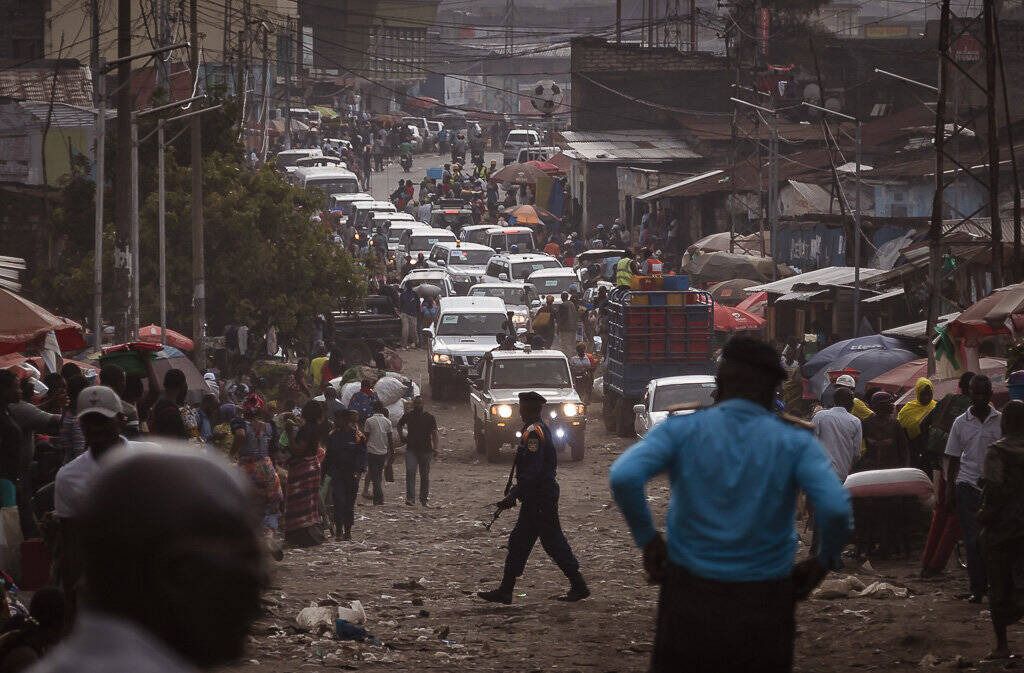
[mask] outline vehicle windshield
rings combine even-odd
[[[331,178],[333,179],[311,180],[307,180],[307,186],[319,189],[328,194],[352,194],[359,193],[360,189],[358,182],[355,178]]]
[[[276,158],[276,162],[279,167],[288,167],[295,166],[297,161],[305,158],[309,155],[303,154],[285,154],[281,153]]]
[[[445,313],[440,318],[436,333],[440,336],[493,336],[505,331],[506,315],[499,313]]]
[[[457,228],[473,224],[472,213],[450,213],[434,212],[431,216],[431,226],[438,228],[446,228],[450,227]]]
[[[412,228],[402,227],[392,225],[389,230],[388,235],[388,243],[400,243],[403,236],[409,232]]]
[[[652,407],[652,411],[664,411],[671,406],[686,403],[698,403],[704,406],[711,406],[714,402],[713,394],[717,385],[713,382],[705,383],[690,383],[663,385],[658,385],[655,390]]]
[[[406,281],[406,286],[412,290],[420,285],[427,284],[437,287],[441,290],[441,296],[448,296],[447,286],[441,279],[428,277],[418,277],[416,278],[412,278]]]
[[[496,297],[500,298],[505,302],[506,306],[525,306],[527,302],[525,290],[515,287],[484,287],[482,288],[476,288],[470,291],[469,296],[479,296]]]
[[[529,281],[535,286],[540,294],[559,294],[563,292],[568,292],[572,286],[579,286],[579,283],[575,276],[568,275],[566,276],[552,277],[534,278]]]
[[[472,250],[454,249],[450,251],[448,265],[486,265],[489,260],[495,253],[490,250]]]
[[[567,363],[564,359],[550,358],[525,358],[523,359],[495,359],[493,364],[491,382],[491,388],[531,389],[538,388],[566,388],[571,387],[571,379]]]
[[[525,143],[529,144],[533,139],[533,134],[526,132],[510,132],[506,142]]]
[[[436,243],[444,241],[456,241],[455,236],[449,233],[447,234],[432,233],[427,235],[417,234],[411,235],[409,249],[419,251],[432,249]]]
[[[462,235],[462,241],[482,244],[486,244],[487,240],[487,229],[482,229],[467,231],[463,228]]]
[[[503,234],[492,234],[489,245],[492,247],[499,247],[504,250],[511,250],[512,246],[517,246],[518,252],[530,252],[534,250],[532,234],[525,232],[520,233]]]
[[[552,258],[533,261],[516,263],[512,265],[512,278],[519,280],[525,280],[529,275],[538,270],[557,267],[561,266],[558,261]]]

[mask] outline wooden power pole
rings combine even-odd
[[[950,0],[942,0],[940,18],[938,51],[939,59],[939,76],[934,135],[935,159],[935,191],[933,197],[931,218],[928,235],[929,249],[929,258],[928,301],[926,319],[926,330],[929,377],[935,373],[935,349],[932,340],[934,335],[940,308],[941,284],[943,207],[944,203],[944,154],[947,93],[949,70]]]
[[[206,361],[206,307],[205,284],[205,258],[204,235],[202,145],[200,117],[196,115],[190,119],[190,142],[192,206],[191,210],[194,299],[192,333],[195,346],[194,354],[195,362],[201,370],[205,369]],[[197,0],[190,0],[190,59],[194,77],[200,78],[198,20]]]

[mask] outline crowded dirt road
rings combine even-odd
[[[511,607],[483,603],[474,594],[480,588],[493,588],[500,578],[506,538],[517,512],[505,512],[489,533],[483,528],[493,510],[486,506],[499,498],[512,460],[491,465],[474,453],[468,406],[463,401],[428,402],[426,408],[437,416],[441,437],[441,457],[432,467],[431,508],[405,506],[403,460],[395,461],[396,482],[386,485],[386,505],[377,507],[360,498],[352,542],[329,542],[309,550],[286,550],[283,562],[275,564],[273,586],[266,594],[265,615],[255,627],[246,660],[230,670],[247,672],[339,669],[374,671],[645,671],[651,647],[657,590],[646,583],[635,548],[607,487],[607,467],[631,442],[605,433],[596,402],[589,411],[588,454],[581,463],[560,460],[561,520],[594,596],[574,605],[549,599],[565,590],[567,581],[537,545]],[[967,585],[960,568],[934,580],[918,580],[916,559],[873,563],[874,569],[847,568],[867,585],[879,580],[910,589],[909,599],[842,598],[835,600],[812,599],[799,607],[795,670],[807,672],[929,669],[1004,670],[1017,662],[980,662],[992,645],[987,608],[954,599]],[[367,612],[366,630],[382,644],[340,641],[295,629],[295,617],[303,607],[325,599],[343,604],[359,599]],[[401,351],[407,375],[425,379],[422,351]],[[668,493],[666,481],[651,486],[648,499],[659,514],[664,510]],[[1011,644],[1024,642],[1024,631],[1019,625],[1010,629]]]

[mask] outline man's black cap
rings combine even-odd
[[[521,392],[518,397],[521,405],[526,406],[540,406],[546,403],[546,399],[542,396],[534,391],[527,392]]]
[[[786,378],[787,374],[781,363],[779,354],[772,346],[765,342],[755,338],[742,336],[738,336],[730,339],[723,348],[722,357],[732,363],[738,363],[757,368],[764,372],[781,380]]]

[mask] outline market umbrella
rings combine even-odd
[[[757,331],[763,328],[766,320],[742,310],[715,302],[714,307],[714,331],[719,332]]]
[[[709,289],[716,304],[724,304],[728,306],[736,306],[750,294],[745,288],[758,285],[760,281],[751,280],[742,278],[728,280],[722,281],[711,286]]]
[[[542,224],[542,219],[538,208],[530,205],[520,205],[505,209],[503,213],[515,218],[515,224],[523,226],[534,226]]]
[[[536,184],[538,180],[545,179],[550,179],[549,175],[539,168],[528,163],[525,164],[513,163],[504,167],[491,176],[491,179],[497,182],[508,184]]]
[[[167,331],[167,345],[171,346],[180,350],[190,352],[194,350],[194,344],[192,340],[178,332],[169,328]],[[161,343],[161,327],[154,324],[151,324],[139,329],[139,340],[144,342]]]
[[[82,326],[73,321],[56,315],[19,295],[4,288],[0,288],[0,354],[19,352],[30,347],[36,342],[45,338],[48,332],[53,331],[62,351],[76,351],[86,347]]]
[[[851,370],[856,371],[857,392],[863,394],[870,380],[898,366],[917,358],[917,354],[907,348],[905,342],[894,338],[877,335],[871,335],[847,340],[835,343],[816,353],[803,365],[801,372],[808,381],[808,388],[815,398],[826,399],[821,396],[831,387],[832,382],[828,372]]]
[[[702,283],[712,283],[737,278],[754,278],[761,282],[772,280],[772,270],[773,262],[772,258],[723,252],[712,252],[698,255],[688,260],[683,266],[683,270]],[[778,265],[778,277],[784,277],[792,275],[788,267],[784,265]]]
[[[919,378],[927,376],[927,360],[922,358],[913,360],[896,367],[868,381],[867,387],[875,388],[898,395],[913,388]],[[1006,359],[983,357],[978,359],[980,364],[980,373],[993,378],[1005,373],[1006,367]],[[933,380],[933,384],[937,386],[940,380]]]
[[[548,161],[532,160],[525,163],[539,169],[545,173],[551,175],[561,175],[565,172],[558,166]]]
[[[763,317],[768,299],[767,292],[761,291],[747,297],[738,304],[737,308],[757,316]]]
[[[949,323],[947,329],[952,336],[977,339],[998,334],[1006,334],[1024,331],[1024,282],[994,290],[991,294],[964,310],[957,318]]]
[[[689,246],[686,251],[690,255],[702,252],[729,252],[731,232],[718,232],[704,237]],[[765,240],[765,250],[770,252],[771,248],[770,241],[770,233],[761,234],[757,233],[736,236],[732,251],[739,254],[753,254],[759,256],[761,251],[760,242],[762,235]]]
[[[204,389],[202,374],[186,354],[177,348],[171,346],[167,346],[154,353],[151,365],[157,381],[162,383],[166,372],[172,369],[178,369],[184,373],[191,398],[197,401],[199,396]]]

